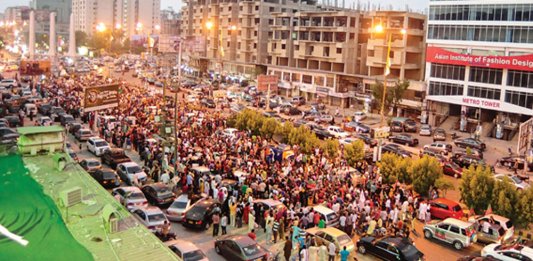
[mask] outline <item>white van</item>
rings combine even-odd
[[[328,227],[338,227],[339,223],[339,218],[335,212],[331,209],[327,207],[321,205],[317,205],[312,207],[316,213],[320,214],[321,218],[325,220],[327,228]]]

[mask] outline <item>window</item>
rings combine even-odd
[[[312,84],[312,76],[308,75],[304,75],[306,74],[302,75],[302,81],[303,83]]]
[[[448,65],[444,64],[432,63],[431,66],[431,74],[430,72],[431,77],[447,79],[456,80],[464,80],[465,76],[465,68],[464,66],[454,65]]]
[[[509,103],[526,108],[531,109],[533,109],[533,94],[529,93],[514,91],[506,91],[505,96],[505,102]]]
[[[453,225],[450,227],[450,231],[454,233],[459,234],[460,232],[460,231],[459,227]]]
[[[519,71],[509,70],[508,73],[507,81],[507,85],[511,86],[527,88],[533,88],[533,72]]]
[[[455,96],[455,95],[462,96],[463,94],[463,85],[450,83],[431,81],[429,87],[429,95],[436,95]]]
[[[487,99],[498,100],[500,99],[501,91],[500,89],[496,89],[480,87],[476,86],[468,86],[468,90],[467,94],[468,96],[482,98]]]
[[[502,82],[503,69],[497,69],[478,67],[471,67],[470,70],[470,81],[475,82],[493,84],[501,84]]]
[[[342,52],[342,48],[336,48],[336,52],[337,54],[341,54]]]
[[[286,49],[286,45],[284,44],[282,44],[281,47],[281,49],[285,50]]]

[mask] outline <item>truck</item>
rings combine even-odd
[[[125,153],[123,149],[117,148],[112,148],[107,150],[103,153],[103,154],[101,158],[103,163],[107,165],[112,169],[116,169],[118,164],[127,162],[131,162],[131,160]]]

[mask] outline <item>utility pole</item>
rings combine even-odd
[[[182,73],[181,72],[182,44],[183,40],[181,38],[179,43],[178,60],[178,82],[177,89],[174,93],[174,132],[174,171],[176,172],[178,164],[177,162],[178,156],[177,158],[178,148],[178,137],[177,133],[178,109],[177,111],[178,105],[178,93],[180,89],[181,81],[181,77]]]

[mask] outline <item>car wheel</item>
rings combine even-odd
[[[424,237],[428,239],[431,239],[432,238],[432,234],[429,230],[425,230],[424,233]]]
[[[215,250],[217,254],[221,254],[221,253],[220,249],[218,245],[215,245]]]
[[[456,240],[453,244],[453,245],[456,250],[461,250],[463,248],[463,244],[461,242],[457,241]]]
[[[361,244],[358,248],[358,252],[362,254],[365,254],[366,252],[366,248],[362,245]]]

